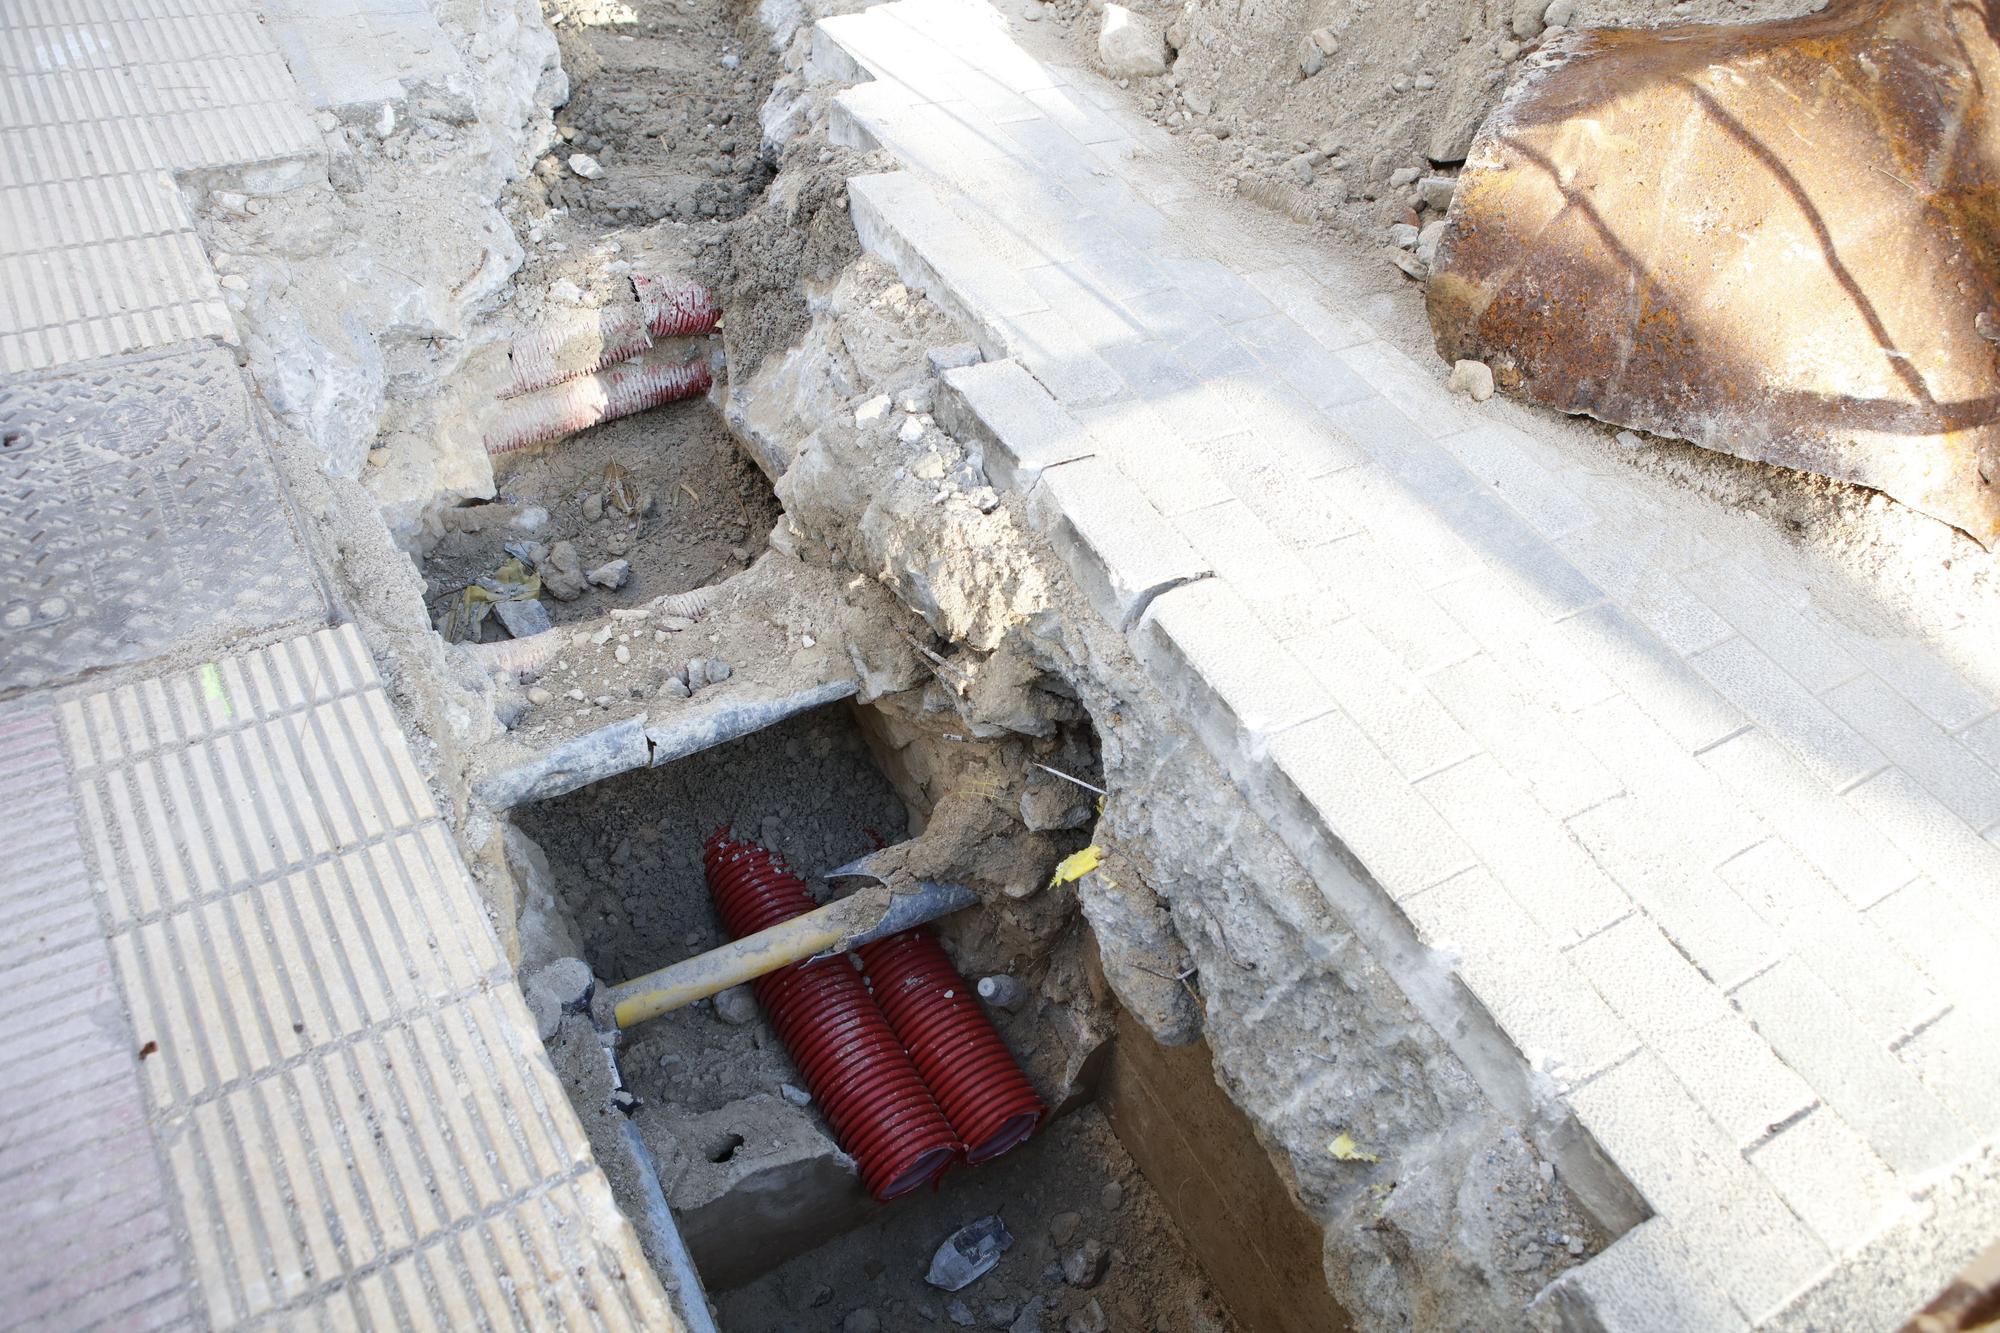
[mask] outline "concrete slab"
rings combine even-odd
[[[214,347],[103,363],[11,381],[0,392],[0,692],[59,681],[89,670],[147,659],[185,643],[217,644],[240,634],[322,620],[328,605],[297,536],[243,377],[230,353]]]

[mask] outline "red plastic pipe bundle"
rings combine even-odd
[[[649,330],[654,337],[687,336],[711,332],[720,323],[721,313],[714,304],[712,293],[705,287],[691,280],[642,274],[633,276],[631,280],[635,295],[643,310]]]
[[[974,1164],[996,1157],[1028,1139],[1047,1111],[970,988],[928,927],[918,927],[866,945],[859,950],[878,1003],[965,1147],[967,1162]]]
[[[666,353],[650,352],[600,371],[506,401],[486,429],[484,444],[489,455],[498,455],[552,441],[586,428],[668,402],[703,394],[712,386],[712,373],[706,361],[679,362]]]
[[[847,955],[790,965],[754,981],[755,992],[844,1150],[857,1159],[866,1188],[883,1203],[933,1179],[955,1160],[962,1147],[905,1049]],[[738,938],[816,908],[803,882],[765,849],[718,832],[703,846],[707,883],[727,929]]]

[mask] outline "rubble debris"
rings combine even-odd
[[[990,1271],[999,1261],[1001,1255],[1013,1245],[1015,1239],[997,1213],[969,1223],[952,1234],[937,1249],[924,1279],[932,1286],[950,1292],[960,1291]]]
[[[596,180],[602,178],[606,172],[596,158],[588,154],[577,153],[569,156],[567,162],[569,169],[578,176],[586,180]]]
[[[1976,327],[2000,290],[2000,229],[1989,204],[2000,177],[2000,124],[1985,110],[2000,58],[1980,9],[1943,0],[1853,0],[1804,17],[1774,22],[1645,30],[1576,30],[1544,45],[1481,132],[1463,174],[1428,294],[1430,324],[1443,357],[1488,361],[1502,390],[1560,410],[1689,440],[1709,449],[1861,483],[1953,524],[1988,546],[2000,539],[2000,361]]]
[[[587,576],[588,583],[610,590],[614,590],[623,586],[630,576],[631,568],[629,560],[619,558],[607,562],[590,571]]]
[[[1161,33],[1149,22],[1122,5],[1108,3],[1104,6],[1098,40],[1099,56],[1107,72],[1117,78],[1143,77],[1164,74],[1167,68],[1166,47]]]
[[[1447,387],[1454,392],[1462,393],[1476,402],[1484,402],[1492,397],[1495,389],[1493,372],[1484,362],[1472,360],[1459,360],[1454,366],[1447,381]]]

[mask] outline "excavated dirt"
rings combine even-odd
[[[440,625],[447,605],[469,582],[492,573],[509,558],[504,545],[528,541],[546,548],[568,541],[585,573],[620,558],[629,565],[629,580],[614,590],[588,582],[565,598],[545,587],[541,600],[557,625],[591,619],[614,607],[637,607],[659,596],[711,585],[747,567],[781,512],[766,480],[742,454],[716,412],[704,399],[672,404],[588,430],[553,446],[505,456],[496,470],[500,499],[447,511],[440,517],[446,533],[425,560],[426,596]],[[505,637],[490,616],[484,638]]]
[[[879,1210],[872,1222],[717,1300],[724,1329],[790,1331],[878,1328],[892,1332],[969,1327],[1029,1333],[1058,1329],[1086,1333],[1232,1333],[1238,1326],[1209,1289],[1200,1265],[1098,1110],[1087,1108],[1056,1121],[1021,1149],[986,1166],[950,1172],[938,1193],[918,1193]],[[998,1214],[1015,1240],[992,1271],[954,1294],[930,1287],[923,1278],[939,1245],[962,1225]],[[1094,1257],[1104,1255],[1101,1277]]]
[[[547,853],[565,903],[582,934],[586,959],[599,977],[621,981],[725,942],[702,877],[701,845],[716,829],[725,826],[780,853],[801,873],[812,877],[904,836],[906,813],[890,785],[875,768],[844,705],[801,715],[751,736],[693,755],[666,767],[631,773],[516,812],[517,822]]]

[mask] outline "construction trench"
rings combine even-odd
[[[1628,1191],[1549,1123],[1501,1111],[1328,908],[1310,878],[1254,814],[1021,513],[984,475],[982,429],[944,377],[980,359],[972,332],[859,249],[843,182],[893,163],[828,141],[825,99],[841,85],[813,70],[797,12],[736,13],[711,0],[617,6],[566,0],[548,9],[569,83],[550,151],[500,198],[524,259],[449,374],[387,349],[386,414],[363,481],[420,578],[429,642],[412,641],[395,689],[418,718],[453,718],[466,836],[556,1069],[653,1267],[692,1329],[1324,1330],[1359,1321],[1496,1327],[1640,1214]],[[836,1130],[842,1080],[785,1045],[750,984],[621,1027],[613,988],[727,944],[703,850],[722,831],[793,866],[821,903],[842,892],[825,873],[887,847],[902,876],[969,889],[977,904],[934,923],[956,972],[925,1001],[997,1036],[1033,1090],[1012,1123],[1027,1141],[970,1166],[962,1124]],[[416,621],[393,560],[349,550],[350,578],[384,621]],[[355,200],[377,203],[373,141],[357,134]],[[980,1262],[934,1282],[933,1261],[959,1237]],[[934,1059],[927,1093],[948,1103],[955,1060]]]
[[[1204,747],[1187,700],[1165,696],[987,465],[990,443],[949,376],[982,360],[975,333],[860,247],[845,182],[896,162],[829,139],[827,102],[842,82],[814,64],[809,14],[773,0],[751,13],[718,0],[550,0],[561,64],[496,55],[490,81],[521,107],[555,103],[553,140],[526,177],[503,183],[496,150],[467,167],[468,196],[428,198],[392,181],[397,165],[435,150],[406,128],[348,127],[342,181],[359,230],[427,208],[482,236],[475,265],[427,254],[428,298],[469,318],[415,317],[376,270],[385,337],[361,353],[270,281],[273,265],[295,264],[294,289],[340,266],[337,246],[225,205],[204,216],[266,392],[329,453],[367,451],[362,493],[290,478],[323,529],[372,506],[388,539],[325,538],[360,614],[387,628],[390,691],[419,732],[559,1075],[655,1271],[691,1329],[1325,1330],[1346,1327],[1514,1327],[1536,1295],[1648,1216],[1636,1192],[1540,1087],[1507,1096],[1428,1020]],[[968,1163],[968,1130],[933,1106],[918,1130],[873,1102],[874,1122],[843,1131],[829,1120],[852,1090],[775,1030],[771,976],[624,1022],[621,985],[724,948],[733,936],[718,907],[718,834],[740,855],[779,858],[818,904],[859,888],[828,873],[875,853],[892,888],[946,884],[975,900],[931,924],[953,966],[928,1003],[989,1025],[1033,1091],[991,1160]],[[948,1054],[920,1073],[936,1104],[960,1076]],[[858,972],[839,949],[776,976]],[[1298,200],[1260,186],[1250,166],[1241,193],[1284,214]],[[378,434],[344,425],[371,392],[383,400]],[[898,1025],[905,1094],[923,1039]]]

